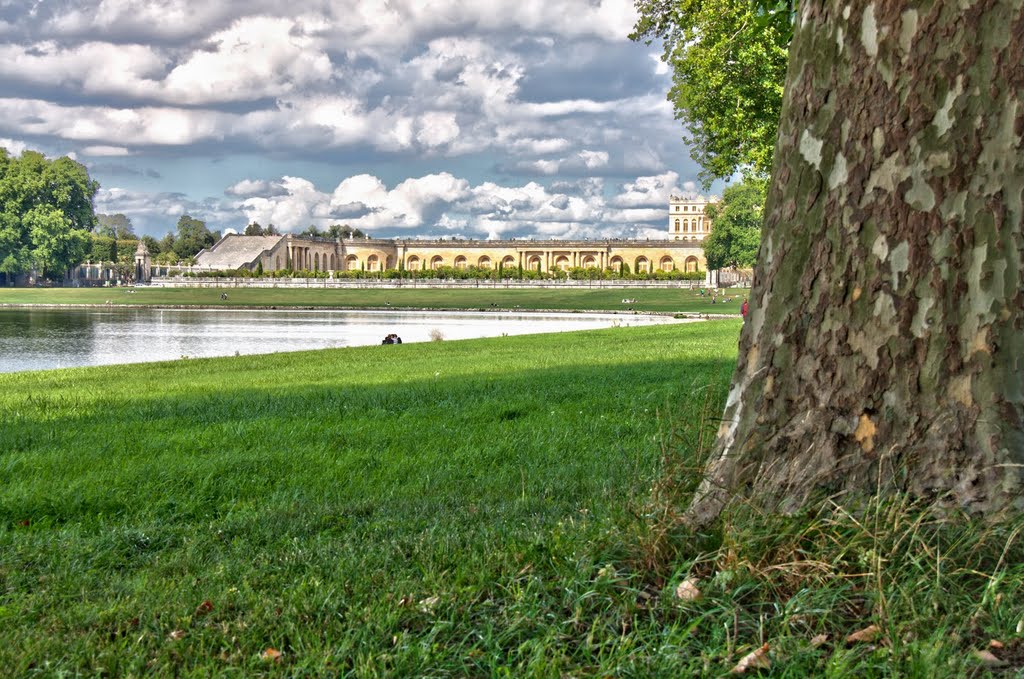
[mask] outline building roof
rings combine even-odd
[[[272,249],[284,236],[280,235],[266,236],[247,236],[236,234],[228,234],[209,249],[201,251],[196,257],[196,265],[216,269],[236,269],[250,264],[256,260],[264,251]]]

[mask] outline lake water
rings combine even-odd
[[[333,311],[117,308],[80,308],[72,309],[0,309],[0,372],[159,361],[190,357],[225,356],[379,344],[386,334],[397,333],[404,342],[426,342],[436,330],[447,340],[604,328],[616,325],[645,325],[681,322],[668,317],[635,315],[498,312]]]

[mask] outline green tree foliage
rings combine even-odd
[[[140,238],[145,244],[152,258],[154,258],[163,251],[160,242],[152,236],[145,235]]]
[[[367,234],[358,228],[353,228],[347,224],[333,224],[328,227],[327,232],[327,236],[334,239],[367,238]]]
[[[171,238],[170,248],[176,253],[181,260],[191,259],[203,249],[212,246],[219,238],[219,234],[208,229],[204,221],[193,218],[188,215],[182,215],[179,219],[177,225],[177,235]]]
[[[254,222],[246,226],[244,231],[244,235],[249,236],[261,236],[266,235],[262,226],[258,222]]]
[[[131,220],[126,215],[118,213],[113,215],[101,214],[97,214],[98,225],[95,232],[100,235],[107,236],[121,240],[137,239]]]
[[[729,178],[739,171],[764,177],[770,173],[780,113],[789,42],[792,36],[791,16],[794,1],[759,0],[635,0],[639,18],[630,39],[649,42],[660,38],[664,45],[663,61],[673,70],[673,86],[667,95],[674,107],[675,115],[685,126],[684,138],[692,147],[691,156],[702,166],[701,179],[707,186],[714,178]]]
[[[711,232],[702,243],[709,270],[731,267],[748,268],[754,266],[760,242],[762,218],[767,189],[767,180],[749,177],[742,182],[726,188],[721,202],[709,204],[706,208],[706,215],[711,222]]]
[[[90,231],[97,225],[92,201],[100,185],[89,177],[85,167],[67,157],[48,160],[40,152],[24,151],[19,158],[11,158],[5,149],[0,149],[0,273],[11,276],[27,272],[34,266],[47,276],[60,276],[83,260],[90,250]]]

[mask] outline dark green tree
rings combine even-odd
[[[367,234],[360,229],[354,228],[347,224],[333,224],[328,227],[327,236],[335,239],[366,238]]]
[[[742,182],[726,188],[721,201],[707,205],[706,215],[711,222],[711,231],[702,244],[709,271],[730,267],[750,268],[754,265],[760,243],[762,220],[767,188],[767,181],[749,176]]]
[[[244,231],[244,235],[249,236],[261,236],[265,234],[263,227],[257,222],[253,222],[246,227]]]
[[[196,256],[202,249],[212,246],[218,239],[217,235],[209,230],[204,221],[193,218],[188,215],[182,215],[179,219],[177,225],[177,233],[173,240],[171,247],[181,260],[186,260]]]
[[[97,225],[92,202],[99,187],[98,183],[90,179],[84,166],[66,157],[48,160],[40,152],[24,151],[19,158],[11,158],[5,150],[0,149],[0,271],[6,278],[27,272],[34,264],[49,277],[60,276],[81,261],[90,250],[89,232]]]
[[[145,235],[140,238],[145,244],[152,258],[154,258],[162,252],[162,247],[159,241],[151,236]]]
[[[691,155],[702,167],[700,177],[707,186],[714,178],[728,178],[740,171],[765,176],[770,173],[781,107],[789,44],[792,35],[791,16],[793,2],[776,2],[767,0],[635,0],[639,18],[630,37],[634,40],[662,40],[664,47],[662,59],[673,71],[673,85],[668,95],[677,117],[685,126],[684,138],[691,146]]]

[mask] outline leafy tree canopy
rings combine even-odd
[[[748,177],[742,182],[724,189],[722,202],[707,205],[706,214],[711,222],[711,232],[702,243],[709,270],[731,267],[748,268],[754,266],[760,242],[762,218],[767,190],[767,181],[760,178]]]
[[[691,156],[703,167],[700,176],[706,187],[716,178],[728,178],[739,172],[765,177],[770,173],[781,107],[784,80],[792,31],[791,18],[794,0],[635,0],[639,18],[630,39],[649,42],[660,38],[664,45],[663,61],[673,70],[673,86],[667,95],[674,107],[675,115],[685,126],[684,138],[692,147]]]
[[[188,215],[182,215],[178,220],[176,237],[171,237],[170,248],[183,260],[189,259],[196,256],[202,249],[212,246],[220,237],[218,232],[211,232],[206,226],[204,221],[193,218]]]
[[[347,224],[333,224],[328,227],[327,236],[331,238],[341,238],[345,239],[354,238],[368,238],[367,234],[360,229],[351,227]]]
[[[126,215],[118,213],[113,215],[101,214],[96,215],[98,222],[96,232],[100,235],[106,236],[118,239],[133,239],[137,237],[130,219]]]
[[[97,225],[92,202],[100,184],[90,178],[84,166],[66,157],[49,160],[39,152],[27,150],[16,159],[0,148],[0,273],[11,275],[25,273],[35,266],[46,275],[59,276],[82,261],[88,253],[91,245],[89,232]]]

